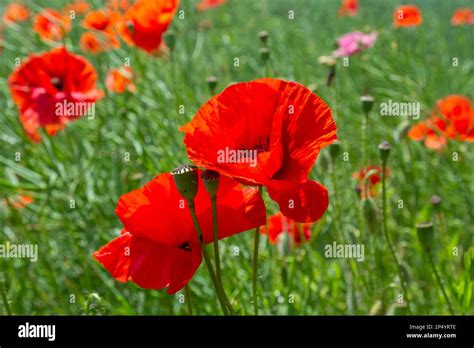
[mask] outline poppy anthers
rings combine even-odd
[[[97,74],[93,66],[83,57],[69,53],[64,47],[58,47],[48,52],[40,54],[34,54],[29,57],[18,67],[12,73],[9,78],[9,85],[13,99],[20,111],[20,120],[27,135],[34,141],[39,142],[41,139],[38,129],[43,126],[48,134],[53,135],[71,121],[76,119],[83,115],[74,112],[70,113],[67,108],[58,107],[65,104],[73,106],[74,111],[85,111],[93,103],[103,97],[103,91],[96,89]]]
[[[122,234],[95,252],[94,257],[120,282],[131,281],[144,288],[155,289],[168,288],[168,293],[172,294],[183,288],[192,277],[202,261],[201,246],[188,209],[186,201],[177,189],[172,175],[167,172],[158,176],[141,188],[121,196],[115,211],[125,227]],[[230,178],[221,177],[217,197],[219,233],[219,239],[265,224],[265,206],[256,189],[244,187]],[[194,199],[197,218],[203,235],[204,243],[213,242],[213,229],[211,203],[203,182],[199,180],[197,193]]]
[[[299,222],[312,222],[320,218],[328,207],[328,196],[326,187],[307,178],[321,149],[336,140],[336,127],[329,108],[325,102],[301,84],[277,79],[267,78],[247,82],[234,84],[212,98],[200,108],[191,122],[179,128],[185,133],[184,141],[190,159],[197,165],[237,179],[243,183],[253,185],[265,185],[271,198],[279,203],[282,213]]]

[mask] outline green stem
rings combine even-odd
[[[187,304],[188,309],[188,313],[189,315],[193,315],[193,308],[192,303],[191,290],[188,283],[187,285],[186,283],[185,290],[185,300]]]
[[[218,232],[217,209],[217,199],[216,195],[211,196],[212,213],[213,227],[214,249],[214,253],[216,269],[216,279],[222,293],[227,306],[230,313],[234,315],[234,311],[230,302],[225,292],[222,280],[220,260],[219,244],[218,237]]]
[[[369,135],[368,122],[368,113],[365,113],[365,115],[362,127],[363,137],[363,166],[365,167],[367,166],[368,158],[368,139]]]
[[[258,266],[258,253],[259,249],[260,231],[260,226],[259,226],[255,228],[254,242],[253,261],[252,265],[253,275],[252,283],[253,297],[254,315],[259,316],[258,299],[257,276]],[[263,186],[259,186],[259,195],[262,196]]]
[[[198,236],[201,243],[202,251],[205,261],[207,267],[217,295],[220,304],[224,315],[228,315],[228,311],[220,288],[217,281],[215,274],[206,246],[198,220],[196,214],[195,210],[194,201],[188,201],[188,205],[196,232],[198,233]]]
[[[385,237],[389,246],[394,262],[395,262],[403,293],[404,293],[404,299],[407,304],[407,309],[408,313],[411,313],[410,307],[408,299],[408,295],[405,283],[405,280],[402,273],[402,269],[395,252],[395,250],[388,232],[387,223],[386,200],[386,163],[387,162],[383,161],[382,166],[382,211],[383,225],[382,225]]]
[[[451,315],[455,315],[453,308],[448,296],[442,283],[439,275],[434,264],[432,254],[431,252],[428,252],[428,256],[430,263],[430,265],[435,275],[437,281],[441,289],[446,302],[447,302]]]
[[[8,301],[6,294],[5,288],[4,285],[3,280],[4,279],[0,280],[0,291],[3,303],[4,303],[5,310],[7,314],[11,316],[12,314]]]

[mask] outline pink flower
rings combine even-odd
[[[373,46],[377,38],[378,34],[377,32],[373,32],[368,34],[363,34],[365,33],[357,31],[355,32],[350,32],[345,34],[337,40],[338,48],[331,54],[335,57],[345,57],[353,55]]]

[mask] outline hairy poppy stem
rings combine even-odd
[[[214,251],[216,270],[216,279],[219,285],[228,309],[231,315],[235,313],[230,302],[225,292],[222,280],[220,262],[220,257],[218,239],[218,233],[217,210],[217,195],[212,195],[211,198],[212,211],[213,229],[214,247]]]
[[[402,269],[395,252],[395,250],[388,232],[387,223],[386,200],[386,160],[382,160],[382,214],[383,222],[382,226],[385,238],[387,241],[393,259],[396,265],[397,270],[405,300],[407,304],[407,309],[408,313],[411,313],[410,307],[408,299],[406,286],[405,284],[405,280],[402,273]]]
[[[257,277],[258,265],[258,256],[260,236],[260,226],[258,226],[255,230],[254,242],[253,263],[252,265],[253,273],[252,285],[253,295],[254,315],[259,316],[258,299]],[[259,186],[259,195],[262,196],[263,186]]]
[[[427,254],[430,264],[431,267],[435,275],[437,281],[440,287],[446,302],[449,308],[451,315],[455,315],[452,305],[447,294],[443,285],[440,277],[437,271],[433,260],[433,256],[431,251],[430,250]]]
[[[3,277],[0,280],[0,291],[5,310],[7,314],[8,315],[12,316],[12,312],[11,310],[8,302],[8,298],[7,298],[4,284]]]
[[[221,306],[224,315],[229,315],[228,310],[220,287],[217,281],[216,277],[206,246],[198,220],[195,211],[194,200],[188,200],[188,206],[190,211],[194,226],[198,235],[199,239],[201,243],[202,251],[205,261],[207,267],[209,272]]]
[[[189,315],[193,315],[193,308],[192,303],[191,290],[188,283],[187,285],[186,283],[185,288],[185,296],[186,296],[185,300],[187,304],[188,309],[188,313]]]

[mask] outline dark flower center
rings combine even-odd
[[[186,242],[182,244],[179,248],[184,250],[187,251],[191,251],[191,248],[188,242]]]
[[[62,91],[64,86],[63,83],[62,79],[61,79],[57,77],[52,77],[50,81],[53,86],[59,91]]]

